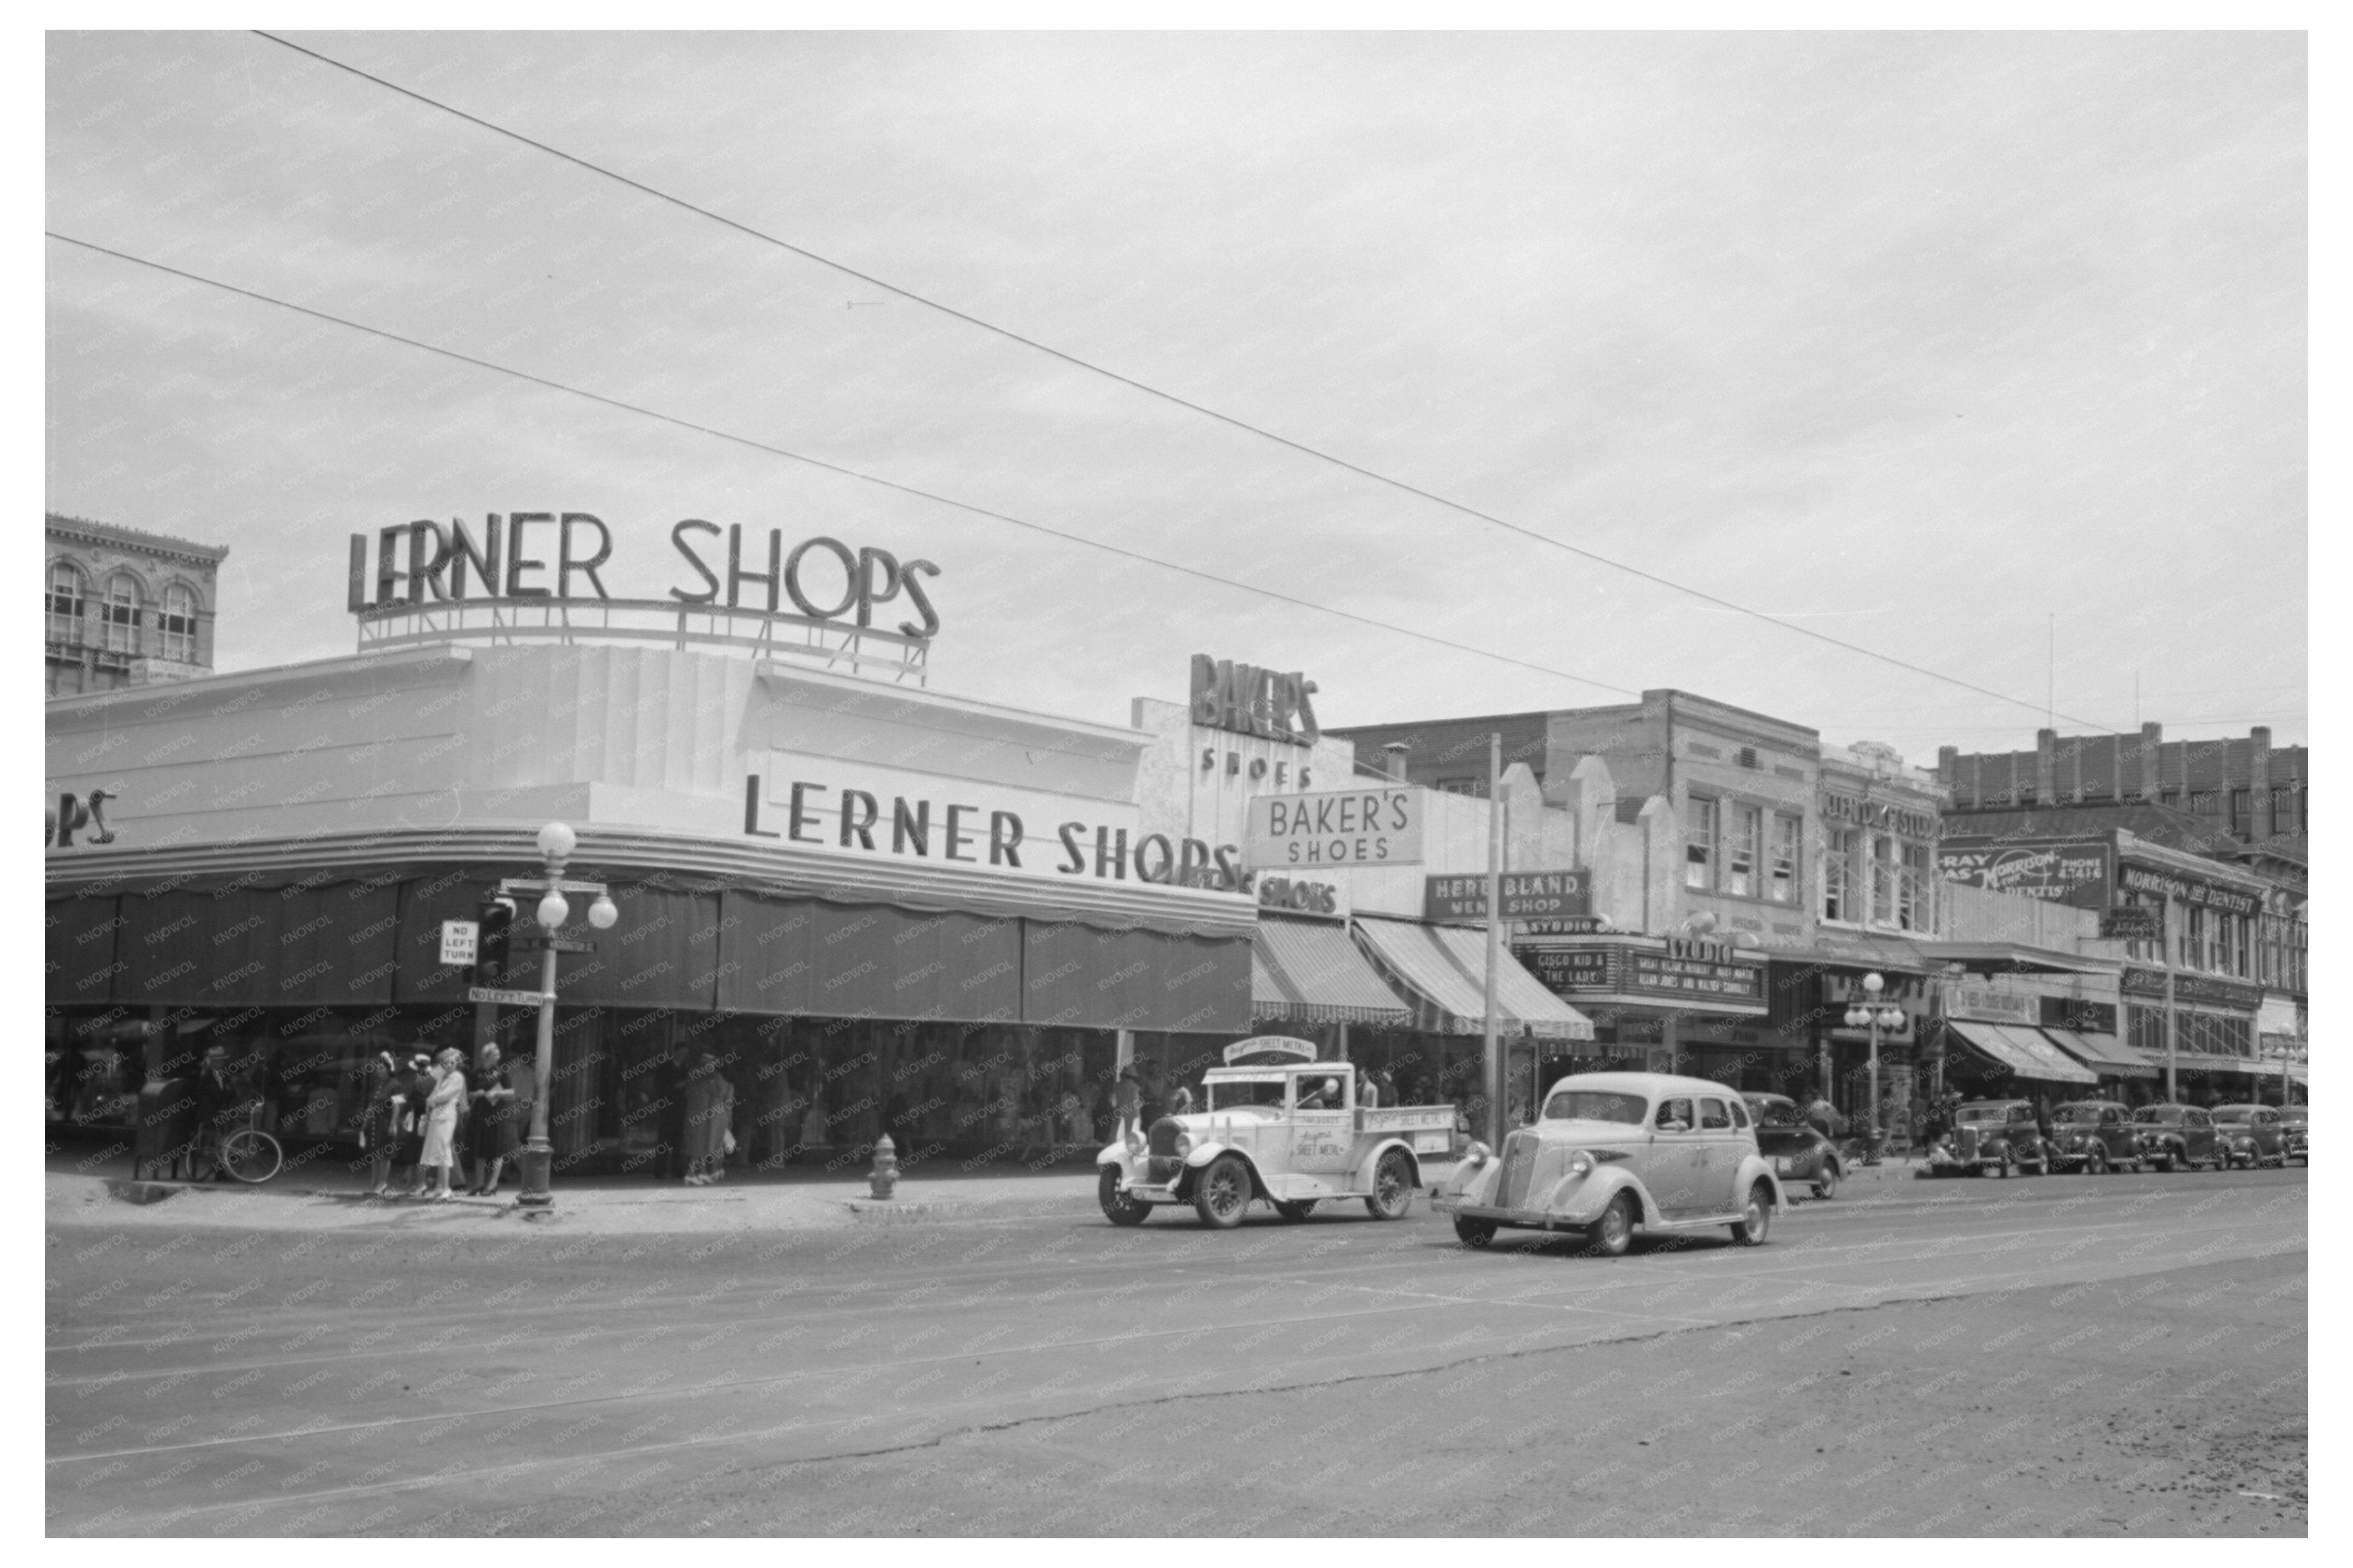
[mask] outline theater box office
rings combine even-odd
[[[497,878],[537,874],[536,827],[560,818],[580,835],[569,875],[610,882],[621,919],[612,931],[566,930],[596,949],[562,959],[551,1120],[559,1162],[575,1168],[661,1167],[677,1143],[681,1058],[710,1046],[735,1087],[737,1158],[757,1163],[844,1157],[888,1129],[909,1156],[1091,1143],[1106,1133],[1119,1030],[1248,1030],[1254,905],[1239,892],[1176,884],[1166,841],[1139,830],[1135,771],[1148,739],[1131,731],[944,696],[895,672],[845,676],[762,639],[674,626],[661,646],[583,632],[525,638],[480,617],[479,602],[363,656],[50,702],[47,724],[48,798],[97,804],[103,821],[47,847],[47,1022],[51,1116],[100,1128],[128,1125],[142,1079],[185,1074],[208,1043],[226,1042],[282,1134],[348,1138],[364,1059],[379,1047],[531,1042],[531,1014],[467,1002],[468,972],[438,963],[440,923],[471,918]],[[536,959],[517,954],[507,984],[536,985]]]

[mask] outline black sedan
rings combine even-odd
[[[1799,1109],[1788,1097],[1771,1094],[1749,1094],[1742,1096],[1753,1118],[1758,1149],[1785,1184],[1810,1184],[1814,1196],[1826,1200],[1835,1196],[1844,1171],[1836,1145],[1801,1115]]]

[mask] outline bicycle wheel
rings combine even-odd
[[[277,1173],[282,1163],[282,1152],[276,1140],[266,1132],[249,1129],[240,1131],[229,1136],[223,1144],[222,1158],[225,1166],[236,1179],[249,1184],[264,1183]]]

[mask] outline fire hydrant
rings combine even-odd
[[[898,1176],[898,1164],[893,1142],[886,1132],[875,1143],[870,1179],[871,1195],[876,1199],[891,1199]]]

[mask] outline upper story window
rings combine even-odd
[[[84,606],[84,591],[80,574],[70,563],[53,562],[49,569],[46,599],[47,637],[49,641],[69,643],[79,640]]]
[[[1697,796],[1690,798],[1686,836],[1685,887],[1710,890],[1714,889],[1719,809],[1717,801]]]
[[[1931,889],[1928,848],[1926,845],[1905,844],[1901,847],[1901,863],[1897,889],[1896,921],[1900,928],[1908,931],[1924,931],[1929,926]]]
[[[138,628],[141,618],[142,597],[138,581],[127,574],[118,574],[109,581],[101,613],[104,625],[104,647],[109,652],[133,653],[138,652]]]
[[[1894,858],[1895,841],[1884,835],[1873,835],[1871,847],[1871,903],[1866,918],[1867,923],[1886,923],[1895,919],[1898,870]]]
[[[192,662],[195,658],[196,612],[195,595],[185,584],[174,584],[165,589],[158,620],[163,658]]]
[[[1800,851],[1801,818],[1785,814],[1774,816],[1768,896],[1772,901],[1794,905],[1798,900],[1798,867]]]
[[[1855,831],[1851,829],[1832,829],[1826,832],[1822,882],[1821,918],[1831,921],[1855,921],[1853,885],[1856,869],[1854,863]]]
[[[1737,805],[1731,807],[1728,837],[1725,847],[1725,891],[1735,896],[1749,898],[1759,896],[1758,866],[1763,831],[1763,812],[1757,807]]]

